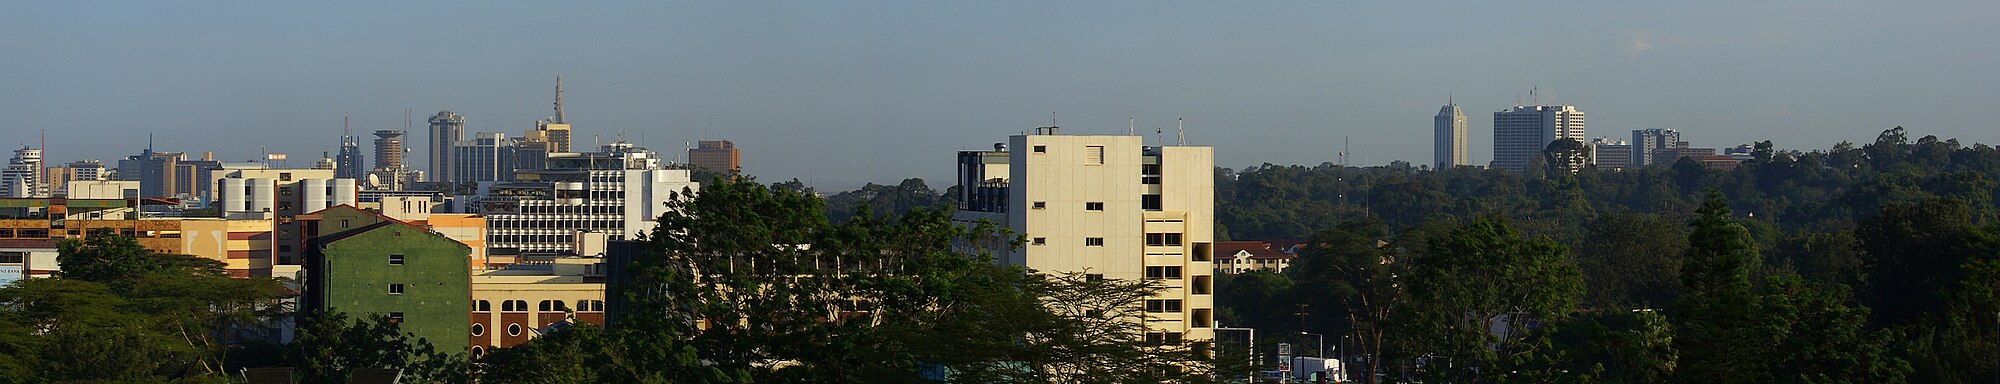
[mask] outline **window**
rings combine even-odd
[[[388,316],[388,321],[392,324],[401,324],[404,319],[404,312],[391,312]]]
[[[1193,277],[1190,289],[1193,294],[1201,295],[1212,294],[1212,284],[1213,279],[1211,275],[1198,275]]]
[[[1042,201],[1036,201],[1032,203],[1032,209],[1046,209],[1046,202]]]
[[[508,336],[520,336],[522,332],[522,326],[518,323],[512,323],[508,325],[507,330]]]
[[[1177,332],[1167,332],[1164,334],[1164,338],[1163,342],[1169,344],[1177,344],[1183,342],[1183,333]]]
[[[471,354],[473,358],[483,357],[485,351],[483,346],[473,346],[471,349]]]
[[[389,284],[388,289],[389,294],[397,295],[405,293],[404,292],[405,287],[404,284],[398,283]]]
[[[604,302],[600,300],[578,300],[576,304],[577,311],[582,312],[600,312],[604,311]]]
[[[1200,328],[1207,328],[1211,326],[1212,320],[1212,309],[1202,308],[1200,309],[1194,309],[1192,312],[1191,327]]]
[[[1182,246],[1182,233],[1147,233],[1147,246]]]
[[[341,228],[346,228],[350,227],[350,223],[348,219],[344,219],[340,220],[339,224]]]
[[[483,336],[485,330],[483,324],[476,323],[471,325],[471,336]]]
[[[1036,237],[1031,240],[1032,245],[1042,245],[1046,244],[1046,238],[1042,237]]]
[[[1182,312],[1182,300],[1178,299],[1150,299],[1145,301],[1145,311],[1151,313],[1178,313]]]
[[[509,300],[507,301],[503,301],[503,312],[526,312],[528,307],[525,300]]]
[[[1034,153],[1045,153],[1046,151],[1046,146],[1044,145],[1037,145],[1032,147],[1032,149]]]
[[[1147,195],[1142,195],[1142,209],[1152,211],[1157,211],[1162,210],[1162,203],[1160,195],[1155,195],[1149,194]]]
[[[399,254],[392,254],[388,256],[388,261],[390,265],[404,265],[405,259],[405,255]]]
[[[25,252],[5,252],[0,254],[0,263],[17,264],[23,263],[25,258]]]
[[[1104,202],[1085,202],[1085,209],[1088,211],[1102,211],[1106,208]]]
[[[1086,146],[1085,151],[1085,165],[1100,165],[1104,164],[1104,146]]]
[[[1085,246],[1104,246],[1104,238],[1100,237],[1086,237],[1085,240]]]
[[[1207,242],[1196,242],[1194,245],[1194,250],[1192,256],[1192,261],[1199,262],[1207,262],[1212,260],[1212,244]]]
[[[1085,281],[1104,281],[1104,275],[1102,274],[1085,274]]]
[[[1146,269],[1146,277],[1149,279],[1159,280],[1163,279],[1170,280],[1177,280],[1182,279],[1183,267],[1179,266],[1148,266]]]
[[[484,300],[479,300],[474,303],[473,307],[473,311],[478,312],[490,312],[491,308],[490,301]]]
[[[279,252],[292,252],[292,246],[290,245],[280,245],[277,247]]]

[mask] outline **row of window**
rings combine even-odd
[[[1085,211],[1103,211],[1105,208],[1105,202],[1085,202]],[[1032,209],[1046,209],[1048,203],[1044,201],[1036,201],[1032,203]]]
[[[575,305],[575,312],[604,312],[605,304],[604,300],[576,300]],[[558,300],[541,300],[538,307],[539,312],[567,312],[572,310],[566,302]],[[502,312],[527,312],[529,307],[526,300],[502,300]],[[492,312],[492,307],[488,300],[478,300],[472,303],[472,312]]]

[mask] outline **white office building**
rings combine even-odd
[[[1448,102],[1434,118],[1435,159],[1432,165],[1436,169],[1447,169],[1458,166],[1471,165],[1468,153],[1467,137],[1468,131],[1467,117],[1463,114],[1461,109],[1453,102]]]
[[[549,154],[547,169],[519,171],[514,182],[482,182],[474,210],[486,217],[489,228],[487,246],[500,254],[552,253],[563,254],[576,252],[579,240],[630,240],[657,227],[657,218],[666,212],[666,203],[688,191],[699,190],[700,184],[692,181],[690,171],[661,169],[659,160],[653,152],[621,142],[605,145],[600,152]]]
[[[42,150],[25,147],[14,151],[14,155],[4,169],[0,169],[0,197],[22,198],[33,197],[46,197],[48,192],[46,180],[43,176]]]
[[[991,151],[963,151],[958,153],[960,195],[954,220],[962,222],[990,221],[1024,235],[1029,242],[1018,250],[995,255],[1000,262],[1024,266],[1046,273],[1077,272],[1119,279],[1154,279],[1168,288],[1145,303],[1148,338],[1167,340],[1213,339],[1213,251],[1214,183],[1212,147],[1197,146],[1146,146],[1139,135],[1060,135],[1056,127],[1043,127],[1032,135],[1018,135]]]
[[[1586,139],[1584,113],[1570,105],[1538,105],[1534,106],[1515,106],[1510,109],[1494,112],[1494,167],[1517,172],[1525,171],[1532,160],[1541,154],[1551,142],[1561,139],[1573,139],[1583,143]]]

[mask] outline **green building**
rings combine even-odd
[[[302,231],[307,239],[305,264],[305,308],[313,312],[330,311],[344,312],[357,320],[381,315],[399,322],[403,330],[426,340],[439,350],[451,353],[467,350],[470,337],[469,318],[470,284],[468,266],[471,250],[468,246],[425,228],[348,206],[339,206],[299,217]]]

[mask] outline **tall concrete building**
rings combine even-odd
[[[1686,142],[1681,140],[1681,134],[1675,130],[1663,128],[1651,128],[1632,131],[1631,150],[1632,165],[1641,167],[1649,165],[1671,162],[1675,158],[1670,158],[1663,162],[1659,158],[1663,152],[1668,152],[1687,147]]]
[[[1139,135],[1061,135],[1056,127],[1042,127],[1031,135],[1017,135],[990,151],[962,151],[958,153],[959,209],[953,219],[960,222],[990,221],[1025,236],[1029,243],[1016,251],[996,250],[998,261],[1050,273],[1083,273],[1107,278],[1156,280],[1167,288],[1145,302],[1147,338],[1156,340],[1213,339],[1214,314],[1213,277],[1214,194],[1213,149],[1199,146],[1146,146]]]
[[[462,141],[453,147],[452,165],[451,171],[455,173],[449,180],[462,183],[471,183],[493,181],[512,180],[517,158],[515,145],[502,133],[483,133],[476,133],[474,140]]]
[[[377,138],[374,142],[376,160],[373,167],[378,170],[389,169],[401,169],[405,168],[404,158],[405,150],[403,138],[406,132],[398,130],[378,130],[373,133]]]
[[[365,157],[361,149],[359,136],[351,134],[351,132],[344,132],[341,138],[341,145],[335,160],[336,177],[360,180],[364,178],[368,170],[365,164]]]
[[[690,164],[700,168],[726,175],[737,175],[740,171],[740,152],[730,140],[704,140],[698,142],[698,147],[688,150],[688,159]]]
[[[4,169],[0,169],[0,197],[20,198],[35,197],[48,197],[48,179],[44,175],[44,168],[41,150],[25,146],[20,149],[14,151],[14,155]]]
[[[1537,105],[1533,106],[1515,106],[1510,109],[1494,112],[1494,167],[1517,172],[1525,171],[1532,160],[1539,155],[1550,143],[1560,139],[1573,139],[1582,142],[1586,140],[1584,113],[1570,105]]]
[[[455,182],[460,181],[454,178],[458,174],[453,170],[457,163],[453,160],[455,153],[454,146],[463,140],[465,123],[465,117],[448,110],[439,112],[428,119],[430,136],[430,147],[429,160],[431,181]]]
[[[687,190],[699,190],[700,184],[691,180],[690,170],[663,170],[654,152],[620,142],[607,145],[598,152],[551,154],[546,169],[518,171],[515,182],[482,183],[475,210],[488,218],[488,245],[495,255],[537,253],[561,254],[578,252],[579,244],[591,239],[600,241],[636,239],[639,234],[650,232],[657,224],[656,219],[666,211],[666,203]]]
[[[533,170],[545,169],[549,155],[559,153],[567,153],[571,151],[571,125],[567,124],[562,96],[562,85],[561,76],[557,75],[556,80],[554,116],[536,121],[534,128],[525,132],[522,138],[516,142],[516,169]]]
[[[150,146],[138,154],[129,156],[119,161],[118,174],[120,180],[139,181],[141,188],[141,197],[152,198],[173,198],[184,192],[177,188],[193,175],[180,172],[185,168],[178,166],[180,162],[187,161],[186,154],[179,152],[155,152]]]
[[[1434,143],[1435,159],[1432,165],[1437,169],[1446,169],[1457,166],[1470,165],[1467,140],[1468,128],[1467,118],[1452,100],[1441,108],[1440,112],[1434,117]]]

